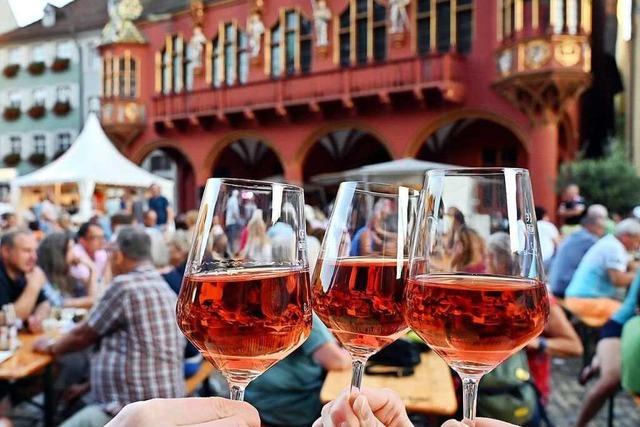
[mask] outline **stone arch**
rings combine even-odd
[[[218,143],[214,147],[207,156],[204,163],[205,169],[210,172],[212,176],[218,176],[257,179],[280,177],[284,174],[284,163],[278,151],[272,144],[257,133],[242,131],[229,133]]]
[[[463,116],[439,123],[439,127],[432,126],[428,133],[422,137],[422,142],[411,155],[419,159],[463,166],[483,166],[528,167],[528,152],[522,139],[510,128],[505,126],[503,122],[499,122],[488,118],[475,116],[467,117]]]
[[[179,212],[197,208],[198,199],[197,195],[195,171],[193,164],[187,154],[177,143],[168,140],[164,140],[145,145],[132,156],[132,160],[151,172],[169,179],[172,179],[175,183],[175,191],[176,211]]]
[[[425,141],[428,138],[438,130],[451,123],[463,119],[473,119],[484,120],[495,123],[509,130],[517,139],[526,152],[528,153],[530,149],[526,134],[520,125],[515,121],[503,115],[480,109],[461,109],[445,113],[438,117],[418,132],[409,145],[405,153],[405,157],[415,157],[417,156]]]

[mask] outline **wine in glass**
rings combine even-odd
[[[247,384],[302,344],[310,334],[312,321],[303,211],[304,202],[302,189],[293,185],[245,180],[211,178],[207,181],[200,208],[177,307],[178,324],[183,333],[198,349],[229,381],[231,399],[242,400]]]
[[[481,377],[524,346],[542,332],[549,312],[549,302],[544,280],[529,173],[523,169],[470,169],[433,170],[427,173],[416,220],[416,231],[412,240],[405,309],[405,317],[409,326],[461,376],[463,383],[463,415],[467,424],[474,425],[478,381]]]
[[[405,333],[407,328],[402,312],[403,296],[405,285],[410,231],[418,199],[418,191],[406,187],[383,184],[360,182],[345,182],[340,185],[314,274],[312,288],[315,312],[342,344],[351,354],[353,362],[352,388],[360,388],[366,360],[373,354]]]

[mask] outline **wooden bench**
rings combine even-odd
[[[208,381],[209,376],[213,373],[215,369],[208,361],[204,360],[196,373],[185,381],[186,394],[190,396],[194,395],[198,390],[202,386]]]

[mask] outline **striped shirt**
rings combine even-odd
[[[91,369],[91,386],[93,401],[102,406],[107,413],[115,414],[128,403],[153,398],[174,398],[184,396],[183,363],[184,339],[177,326],[175,312],[176,296],[159,274],[150,264],[138,267],[129,273],[116,276],[89,316],[88,325],[101,337],[99,350],[92,356]]]

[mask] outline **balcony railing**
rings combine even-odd
[[[463,57],[453,54],[425,57],[417,57],[387,61],[383,63],[349,68],[337,69],[277,79],[269,79],[241,85],[190,91],[177,94],[159,95],[153,99],[153,117],[155,121],[185,118],[192,116],[205,115],[220,116],[226,114],[250,110],[281,109],[296,105],[355,99],[355,98],[402,92],[413,92],[417,94],[423,90],[433,88],[450,94],[449,88],[459,85],[458,79],[461,75]]]

